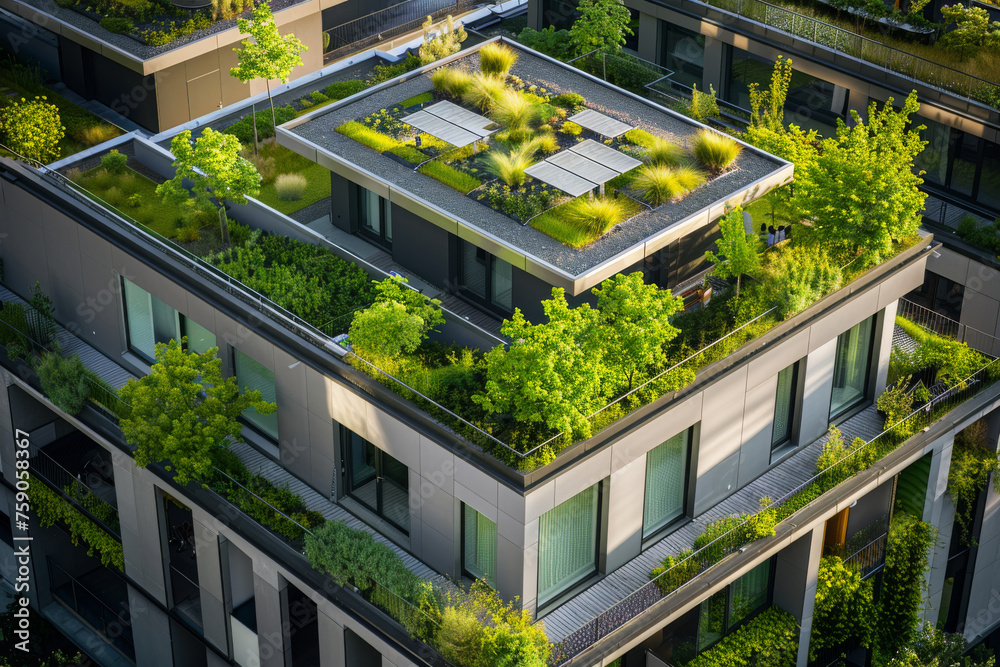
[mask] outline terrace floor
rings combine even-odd
[[[668,554],[673,556],[690,547],[710,521],[759,510],[761,498],[766,496],[776,499],[793,490],[813,476],[816,460],[828,436],[824,436],[803,447],[732,495],[663,538],[621,567],[600,579],[588,588],[542,617],[550,641],[557,643],[580,628],[597,615],[624,599],[630,594],[649,582],[649,574]],[[883,420],[877,413],[873,404],[838,425],[846,444],[857,436],[869,441],[883,431]]]

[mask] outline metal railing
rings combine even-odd
[[[871,575],[884,564],[885,554],[889,530],[889,514],[884,514],[877,519],[861,529],[847,541],[844,551],[844,563],[856,568],[863,579]]]
[[[119,514],[117,508],[90,489],[86,481],[92,473],[73,474],[40,448],[34,445],[29,448],[31,471],[49,483],[57,492],[61,492],[68,496],[78,508],[83,510],[102,527],[117,538],[121,540]]]
[[[198,582],[194,581],[182,572],[173,562],[169,564],[172,608],[184,617],[197,628],[201,628],[203,621],[200,596],[201,588]]]
[[[836,26],[760,0],[700,0],[707,4],[768,26],[850,56],[858,58],[914,81],[921,82],[964,98],[977,101],[995,108],[1000,107],[1000,84],[982,79],[887,45]]]
[[[898,302],[897,315],[913,322],[924,329],[966,344],[992,357],[992,351],[1000,340],[990,334],[964,324],[906,299],[901,297]]]
[[[108,641],[113,646],[134,663],[136,658],[130,614],[127,604],[127,590],[125,582],[121,580],[121,591],[125,597],[121,602],[123,606],[118,612],[111,608],[101,599],[108,594],[98,595],[91,591],[76,578],[71,575],[51,558],[47,557],[50,590],[52,594]],[[116,576],[111,569],[103,569],[102,576]]]
[[[566,636],[556,648],[553,664],[563,664],[600,641],[654,605],[686,585],[730,555],[769,533],[773,527],[808,505],[821,495],[869,467],[893,451],[911,436],[933,423],[936,419],[995,383],[1000,377],[1000,360],[994,360],[961,382],[950,388],[861,446],[851,450],[846,456],[817,473],[739,524],[691,553],[679,555],[672,565],[613,605],[595,615],[578,629]]]
[[[324,55],[325,61],[333,60],[363,50],[383,41],[420,29],[428,15],[435,21],[447,15],[466,11],[476,5],[475,0],[405,0],[389,7],[347,22],[325,31],[330,37],[329,46]]]

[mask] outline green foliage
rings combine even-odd
[[[586,99],[580,94],[569,92],[553,97],[549,100],[549,104],[575,112],[579,109],[586,107]]]
[[[685,156],[684,150],[676,144],[659,138],[654,138],[647,144],[648,149],[642,157],[650,164],[666,166],[675,166],[680,165]]]
[[[574,44],[570,39],[569,31],[564,29],[556,31],[553,25],[538,31],[526,26],[517,36],[519,42],[527,47],[561,60],[565,60],[573,56]]]
[[[336,132],[342,134],[379,152],[389,151],[404,145],[394,138],[388,135],[373,129],[356,121],[349,121],[336,128]]]
[[[52,300],[43,290],[39,281],[36,281],[31,288],[31,295],[29,299],[28,307],[25,312],[28,324],[28,331],[34,340],[44,345],[56,343],[56,335],[54,313],[54,304]]]
[[[582,134],[583,128],[578,124],[574,122],[570,121],[565,121],[559,131],[564,134],[571,136],[578,136]]]
[[[701,560],[713,563],[728,555],[728,549],[736,548],[775,534],[775,526],[777,522],[777,516],[769,498],[764,498],[760,500],[761,510],[755,514],[741,514],[737,516],[728,516],[708,523],[704,532],[695,539],[693,546],[696,551],[705,548],[698,556]]]
[[[637,128],[633,128],[625,133],[623,136],[626,141],[635,145],[648,148],[651,148],[661,140],[647,131]]]
[[[841,432],[832,424],[829,429],[829,435],[817,459],[815,470],[816,474],[828,471],[818,482],[820,490],[825,491],[829,489],[857,473],[868,468],[879,458],[880,454],[876,447],[867,444],[864,439],[857,437],[851,442],[849,446],[844,444]]]
[[[781,252],[775,254],[764,279],[768,293],[779,306],[781,318],[786,318],[803,310],[819,299],[840,287],[843,281],[843,274],[840,268],[824,250],[821,246],[808,246],[800,244],[783,248]]]
[[[567,220],[583,229],[589,236],[600,237],[625,219],[626,209],[622,201],[614,197],[593,197],[581,196],[569,203],[564,211],[564,215]]]
[[[176,472],[176,480],[179,484],[206,479],[211,474],[214,452],[232,439],[238,439],[243,428],[238,418],[245,410],[252,408],[264,415],[275,412],[275,405],[262,400],[259,390],[241,393],[235,377],[223,379],[216,347],[200,354],[182,349],[180,342],[173,340],[168,344],[156,343],[156,360],[149,375],[138,380],[130,379],[120,392],[122,399],[131,405],[131,414],[119,423],[128,444],[136,447],[135,462],[140,468],[159,461],[169,461],[165,468]]]
[[[301,199],[308,183],[306,179],[302,174],[280,174],[276,179],[274,184],[277,195],[280,199],[288,201],[296,201]]]
[[[135,28],[134,22],[131,19],[118,17],[106,17],[100,20],[100,26],[110,32],[120,34],[130,34],[134,32]]]
[[[967,345],[931,332],[902,317],[897,317],[895,323],[901,328],[918,344],[912,352],[905,352],[897,347],[892,350],[889,381],[894,382],[902,375],[912,374],[927,368],[937,368],[937,379],[949,387],[964,387],[963,381],[989,363],[987,358]]]
[[[715,263],[714,274],[724,278],[736,277],[736,296],[740,294],[742,275],[755,275],[760,267],[760,241],[756,234],[746,234],[742,217],[742,209],[738,207],[723,217],[720,221],[722,237],[715,241],[719,254],[707,250],[704,261]]]
[[[369,278],[363,269],[334,255],[321,247],[281,235],[253,233],[246,227],[233,223],[234,239],[239,235],[247,239],[242,243],[205,259],[227,274],[317,327],[324,328],[333,321],[339,321],[343,327],[348,321],[346,317],[353,311],[370,303],[374,295]]]
[[[413,353],[426,338],[429,332],[445,321],[440,309],[440,301],[436,299],[427,299],[418,292],[405,286],[405,279],[391,277],[377,283],[375,302],[367,308],[356,312],[350,326],[349,336],[355,352],[364,357],[377,360],[395,357],[403,353]]]
[[[535,163],[533,157],[538,147],[532,142],[526,142],[506,152],[496,149],[490,150],[485,159],[485,169],[508,185],[516,187],[522,185],[527,177],[524,171]]]
[[[40,96],[30,100],[21,98],[0,109],[0,141],[17,153],[31,160],[44,163],[58,157],[60,153],[59,143],[63,139],[66,128],[62,125],[58,108],[47,101],[47,96]]]
[[[992,450],[988,447],[988,428],[983,420],[978,420],[957,434],[952,452],[948,477],[947,490],[955,506],[955,522],[960,530],[960,538],[963,544],[971,545],[971,529],[973,516],[980,493],[986,488],[990,475],[1000,470],[996,451]]]
[[[482,73],[488,76],[496,76],[505,77],[516,62],[518,58],[518,54],[508,46],[500,42],[489,42],[481,47],[479,51],[480,63],[480,69]]]
[[[872,581],[862,581],[858,570],[844,564],[843,560],[836,556],[828,556],[821,559],[818,575],[809,651],[810,660],[816,660],[820,651],[837,647],[853,639],[861,646],[868,648],[871,644],[875,611]]]
[[[891,97],[880,110],[874,101],[869,105],[867,126],[853,110],[854,124],[850,127],[838,120],[837,137],[824,139],[813,168],[802,175],[810,182],[806,211],[812,218],[817,239],[829,247],[857,253],[869,265],[893,255],[893,245],[915,235],[920,222],[926,196],[918,187],[923,181],[912,164],[927,142],[921,139],[919,133],[924,127],[911,127],[909,117],[918,111],[919,105],[915,92],[908,96],[901,111],[895,112]]]
[[[714,175],[729,168],[742,150],[742,146],[729,136],[709,130],[702,129],[698,132],[693,145],[693,153],[696,159],[706,166]]]
[[[485,112],[492,108],[495,102],[507,89],[505,82],[502,78],[487,75],[477,72],[469,77],[468,85],[462,96],[462,101],[471,106],[476,107]]]
[[[117,149],[113,149],[101,157],[101,165],[108,173],[120,175],[125,172],[126,167],[128,160],[128,156],[121,154]]]
[[[448,15],[446,20],[437,25],[438,36],[431,37],[431,33],[434,27],[432,17],[428,15],[426,21],[422,24],[423,34],[423,42],[419,48],[419,57],[421,64],[425,65],[458,52],[461,48],[461,43],[468,39],[464,26],[460,25],[456,28],[452,16]]]
[[[689,102],[685,102],[683,106],[683,112],[697,121],[704,123],[713,118],[718,118],[720,113],[714,88],[710,84],[710,91],[706,93],[697,89],[697,83],[692,88],[692,98]]]
[[[324,94],[331,100],[338,100],[346,98],[358,93],[366,88],[365,82],[360,80],[346,80],[332,83],[327,86],[324,90]]]
[[[942,24],[948,26],[954,23],[956,27],[952,30],[944,32],[939,41],[948,48],[958,52],[960,57],[963,61],[967,56],[984,48],[1000,49],[1000,22],[990,21],[990,14],[985,8],[966,6],[959,3],[941,6]]]
[[[432,84],[437,91],[449,94],[456,98],[461,98],[468,89],[471,84],[471,75],[467,72],[458,68],[452,67],[446,67],[435,70],[431,76]]]
[[[917,630],[923,603],[924,574],[929,569],[928,554],[936,535],[934,527],[903,512],[897,512],[891,523],[883,571],[881,592],[876,607],[874,664],[884,664],[903,647],[913,642]]]
[[[254,118],[256,118],[257,136],[259,140],[267,139],[275,135],[271,114],[265,110],[252,114],[248,114],[224,130],[225,134],[233,135],[243,144],[251,144],[254,140]],[[295,118],[296,110],[290,105],[273,109],[278,126]]]
[[[419,172],[429,176],[463,193],[467,193],[479,187],[482,183],[475,177],[463,171],[461,171],[445,163],[435,160],[426,163],[419,168]]]
[[[599,48],[615,54],[625,44],[627,36],[634,34],[630,26],[631,17],[628,9],[621,0],[580,0],[576,7],[579,14],[569,31],[569,39],[576,53],[581,55]]]
[[[987,223],[980,225],[974,216],[966,215],[960,221],[956,230],[959,237],[970,244],[982,247],[1000,255],[1000,218],[995,219],[993,223]]]
[[[650,578],[656,582],[663,595],[667,595],[700,574],[702,561],[698,558],[692,558],[693,550],[688,549],[681,552],[676,556],[666,556],[660,565],[651,571]]]
[[[54,405],[70,415],[75,415],[80,412],[88,400],[90,393],[86,370],[82,362],[76,355],[64,357],[57,352],[47,352],[42,355],[35,368],[44,392]]]
[[[526,129],[536,124],[538,120],[539,108],[525,97],[521,92],[511,89],[505,89],[495,97],[490,113],[490,117],[509,131]]]
[[[995,661],[992,650],[987,649],[982,645],[973,650],[971,655],[963,655],[966,650],[966,642],[963,635],[956,633],[946,633],[929,623],[925,623],[917,634],[913,642],[903,648],[888,662],[887,667],[994,667]]]
[[[688,167],[675,168],[655,163],[641,167],[637,170],[633,185],[643,199],[653,206],[657,207],[669,201],[681,197],[705,182],[705,176],[695,169]]]
[[[192,33],[198,30],[207,28],[212,25],[211,19],[206,16],[198,14],[182,22],[169,23],[167,29],[155,29],[143,31],[140,36],[151,46],[163,46]]]
[[[798,644],[799,627],[795,617],[776,606],[772,606],[751,620],[688,663],[685,667],[741,667],[747,665],[767,665],[771,667],[793,667],[796,663]]]
[[[792,59],[779,56],[776,60],[772,74],[770,87],[764,91],[760,91],[758,83],[750,83],[749,88],[751,115],[750,126],[754,128],[764,128],[776,133],[781,133],[784,128],[783,119],[784,107],[793,72],[792,67]]]
[[[903,376],[890,388],[886,389],[877,399],[877,408],[886,415],[883,428],[888,429],[892,428],[895,435],[901,439],[908,438],[913,432],[913,427],[908,423],[902,423],[904,419],[910,415],[913,410],[913,396],[909,389],[910,376]]]
[[[365,83],[366,86],[372,86],[400,76],[412,70],[422,66],[421,58],[409,53],[404,59],[398,62],[390,64],[378,64],[373,67],[371,76]]]
[[[121,543],[80,512],[66,500],[37,478],[32,476],[30,485],[31,495],[31,506],[42,527],[48,527],[60,520],[69,528],[72,543],[77,546],[81,540],[86,543],[88,555],[100,558],[102,565],[106,567],[113,566],[124,572],[124,557]]]
[[[0,322],[4,323],[0,328],[0,344],[7,348],[10,357],[11,346],[16,346],[23,351],[21,357],[31,348],[31,342],[25,335],[30,331],[24,305],[16,302],[5,302],[0,309]]]
[[[406,108],[420,105],[433,100],[433,93],[429,92],[425,92],[408,98],[399,103],[399,107]]]

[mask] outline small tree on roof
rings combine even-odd
[[[238,19],[238,26],[241,33],[250,35],[254,40],[245,39],[241,44],[242,48],[234,49],[238,54],[239,64],[230,70],[230,74],[244,83],[257,78],[264,78],[266,83],[273,124],[276,128],[274,109],[269,83],[270,79],[277,79],[286,84],[293,68],[302,64],[301,52],[309,49],[300,40],[290,33],[284,36],[280,34],[268,2],[262,1],[253,10],[252,20]]]
[[[217,132],[207,127],[201,136],[192,144],[190,130],[185,130],[173,138],[170,148],[175,157],[173,165],[176,169],[175,176],[157,187],[156,193],[169,203],[184,204],[193,199],[197,205],[211,205],[218,208],[221,234],[224,243],[229,244],[228,222],[225,210],[225,200],[240,204],[246,203],[246,197],[256,195],[259,191],[261,177],[254,164],[240,155],[242,147],[238,139],[232,135]],[[190,191],[184,187],[185,180],[192,183]]]
[[[603,49],[613,53],[619,51],[626,41],[626,36],[635,34],[629,26],[631,19],[630,11],[621,0],[580,0],[577,8],[581,16],[575,21],[570,29],[570,39],[579,55],[598,49]]]
[[[720,219],[722,238],[715,241],[719,254],[707,251],[704,259],[715,264],[714,274],[724,278],[736,277],[736,297],[740,296],[741,280],[742,275],[754,273],[760,267],[760,239],[754,234],[749,234],[745,232],[741,208],[738,207]]]

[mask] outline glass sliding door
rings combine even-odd
[[[542,516],[539,523],[538,601],[540,605],[550,601],[560,593],[593,573],[597,567],[599,499],[600,484],[596,484],[562,503]]]
[[[458,271],[457,280],[460,290],[467,296],[476,301],[480,301],[496,310],[508,312],[513,310],[512,292],[513,288],[513,268],[511,264],[494,256],[482,249],[463,240],[459,240]]]
[[[772,453],[790,443],[791,440],[795,407],[798,370],[798,362],[784,369],[778,374],[772,434],[771,449]]]
[[[238,385],[246,391],[259,390],[263,400],[276,404],[276,392],[273,372],[239,350],[234,350],[234,367]],[[278,440],[278,422],[277,411],[267,415],[260,414],[255,408],[250,408],[242,413],[242,418],[258,431],[274,440]]]
[[[346,494],[402,531],[408,533],[410,524],[408,484],[408,467],[379,449],[349,429],[343,428],[341,441]]]
[[[363,234],[380,245],[391,248],[392,235],[391,204],[379,195],[362,187],[357,186],[359,227]]]
[[[874,315],[838,337],[834,367],[830,414],[831,420],[864,401],[866,397],[874,330]]]
[[[495,523],[468,505],[463,504],[463,562],[465,571],[475,578],[485,580],[491,587],[496,588],[497,558],[497,528]]]
[[[685,430],[647,453],[645,491],[643,515],[643,538],[647,537],[683,514],[688,462],[690,431]]]

